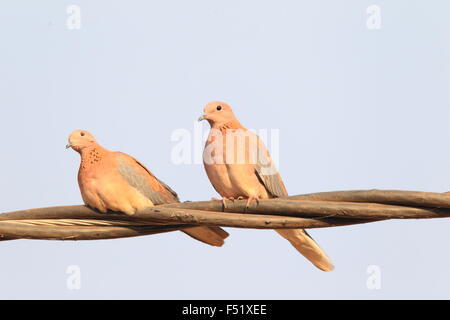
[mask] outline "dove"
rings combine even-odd
[[[166,184],[157,178],[141,163],[130,155],[120,152],[111,152],[99,145],[93,135],[85,130],[76,130],[69,136],[67,148],[71,148],[80,154],[81,160],[78,176],[78,181],[83,201],[86,205],[104,213],[111,211],[122,212],[128,215],[132,215],[138,211],[161,204],[179,202],[178,194]],[[214,246],[222,246],[229,233],[218,227],[201,227],[184,228],[182,231],[195,239]]]
[[[204,113],[198,121],[206,120],[210,123],[211,129],[205,145],[203,156],[204,167],[208,177],[215,190],[221,195],[225,207],[226,200],[247,199],[247,209],[252,200],[269,199],[289,196],[280,174],[277,170],[266,147],[260,138],[254,133],[242,126],[234,114],[232,108],[224,102],[210,102],[204,109]],[[276,231],[317,267],[324,271],[331,271],[335,268],[326,254],[304,229],[277,229]]]

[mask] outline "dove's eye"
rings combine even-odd
[[[220,105],[216,107],[216,108],[219,112],[222,108]]]
[[[86,133],[82,132],[81,131],[80,136],[85,136],[85,134]]]

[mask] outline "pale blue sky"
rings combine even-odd
[[[171,160],[171,133],[180,128],[192,129],[206,102],[223,99],[231,104],[243,124],[250,128],[280,129],[280,170],[290,194],[335,190],[380,188],[442,192],[450,190],[450,151],[448,147],[450,110],[450,2],[443,0],[401,0],[381,1],[352,0],[264,1],[212,0],[172,1],[50,1],[12,0],[0,2],[0,91],[2,160],[0,170],[1,211],[82,203],[76,180],[79,158],[76,153],[64,149],[69,132],[80,127],[91,131],[105,147],[134,155],[179,193],[182,200],[204,200],[216,196],[201,165],[174,165]],[[310,231],[336,264],[336,271],[326,274],[313,267],[274,231],[227,229],[232,234],[223,248],[208,247],[189,238],[179,232],[140,238],[82,242],[22,241],[0,242],[0,298],[135,298],[140,299],[177,298],[364,298],[450,298],[450,220],[397,221]],[[71,31],[66,28],[66,7],[72,3],[81,7],[81,29]],[[381,8],[381,30],[368,30],[366,8],[374,4]],[[78,265],[81,271],[81,290],[67,290],[67,266]],[[381,290],[369,290],[366,285],[368,265],[381,267]]]

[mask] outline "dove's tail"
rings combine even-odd
[[[185,233],[195,239],[210,245],[219,247],[223,245],[225,239],[230,235],[226,231],[219,227],[192,227],[181,230]]]
[[[301,229],[279,229],[275,231],[277,231],[280,235],[286,239],[304,256],[318,268],[324,271],[331,271],[335,268],[330,259],[326,254],[312,238],[305,230]]]

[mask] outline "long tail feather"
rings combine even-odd
[[[334,268],[334,266],[330,259],[326,254],[312,238],[305,230],[301,229],[279,229],[275,231],[277,231],[280,235],[286,239],[304,256],[318,268],[324,271],[332,271]]]
[[[193,238],[200,241],[210,245],[219,247],[223,245],[225,239],[230,235],[226,231],[218,227],[190,227],[192,228],[183,229],[182,231]]]

